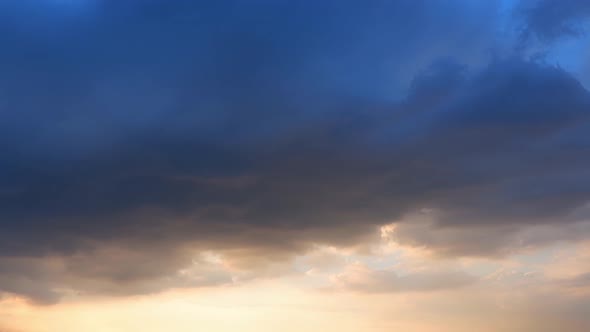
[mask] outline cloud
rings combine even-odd
[[[2,43],[0,91],[0,148],[3,152],[0,170],[0,284],[3,291],[21,294],[46,303],[56,301],[63,290],[122,295],[151,292],[172,288],[225,283],[237,274],[245,279],[275,275],[289,269],[289,261],[319,244],[345,248],[373,241],[380,227],[424,208],[439,211],[433,227],[462,228],[449,255],[493,255],[522,246],[504,240],[532,226],[572,227],[586,217],[575,213],[589,201],[588,146],[590,95],[569,73],[547,64],[519,58],[489,60],[481,54],[494,42],[497,4],[437,3],[427,5],[412,1],[379,2],[372,5],[335,1],[312,5],[308,3],[228,1],[214,5],[191,1],[153,1],[109,2],[63,19],[60,10],[45,11],[7,1],[5,14],[30,16],[29,20],[1,20]],[[409,228],[405,233],[407,243],[444,248],[449,240],[429,239]],[[204,251],[221,255],[227,267],[207,262],[192,266]],[[400,277],[402,288],[440,287],[423,280],[415,285]],[[180,273],[194,267],[197,278]],[[561,239],[576,239],[570,232]]]
[[[47,257],[10,257],[0,258],[0,291],[16,294],[30,298],[37,304],[53,304],[66,295],[75,298],[81,296],[105,295],[118,296],[156,293],[168,289],[209,287],[232,284],[232,274],[217,262],[213,261],[205,254],[188,256],[184,253],[152,250],[135,251],[127,248],[110,248],[102,247],[100,252],[82,253],[66,257],[57,256]]]
[[[336,288],[340,289],[372,293],[407,292],[427,292],[452,289],[463,287],[476,282],[477,278],[463,272],[457,271],[419,271],[401,275],[391,270],[372,270],[363,264],[357,263],[349,266],[343,273],[336,275],[333,279]]]
[[[562,284],[567,287],[576,288],[588,288],[590,284],[590,273],[584,273],[586,274],[579,275],[568,279],[562,280],[561,281]]]
[[[564,37],[577,37],[583,34],[584,30],[584,25],[590,18],[590,5],[587,1],[581,0],[537,0],[533,1],[522,1],[520,10],[524,17],[525,25],[523,33],[525,39],[534,36],[543,41],[552,41]]]
[[[563,222],[567,217],[554,222],[531,225],[520,223],[499,224],[489,223],[446,224],[440,221],[446,218],[438,215],[436,211],[426,211],[411,213],[398,220],[385,234],[386,238],[395,243],[405,246],[422,248],[434,256],[443,257],[454,257],[461,256],[502,258],[523,252],[531,252],[544,247],[561,243],[582,241],[586,239],[590,230],[590,225],[587,221],[577,222]]]
[[[178,247],[188,247],[195,253],[206,249],[230,253],[255,252],[259,266],[304,252],[316,242],[348,247],[372,238],[380,225],[394,221],[413,211],[428,207],[441,212],[435,223],[441,227],[455,227],[468,236],[452,236],[455,255],[489,255],[508,248],[519,250],[518,242],[506,242],[517,230],[536,225],[572,225],[585,217],[573,213],[588,201],[586,143],[584,133],[588,125],[589,94],[573,78],[557,68],[516,59],[493,63],[481,73],[463,74],[443,63],[417,78],[407,100],[387,107],[348,103],[332,109],[336,112],[271,135],[273,140],[223,145],[190,137],[143,136],[133,144],[114,145],[111,151],[68,161],[57,159],[48,164],[34,164],[31,158],[16,157],[5,167],[6,183],[2,208],[4,227],[1,244],[3,254],[9,256],[54,254],[72,258],[79,250],[92,252],[109,242],[141,250],[146,243],[174,256]],[[135,278],[152,277],[156,280],[174,271],[155,265],[139,269]],[[423,235],[437,233],[404,233],[411,242],[428,244]],[[115,268],[108,273],[121,273],[115,262],[105,262]]]
[[[447,224],[540,224],[561,221],[587,201],[585,151],[587,143],[583,134],[588,122],[590,94],[566,73],[553,67],[522,61],[507,61],[493,64],[483,72],[461,80],[453,69],[444,68],[417,79],[407,101],[372,111],[359,104],[334,106],[333,113],[309,120],[308,125],[274,133],[270,141],[223,145],[190,137],[145,137],[131,145],[114,145],[109,153],[97,153],[88,159],[58,160],[35,167],[32,159],[14,156],[5,167],[6,181],[2,211],[6,226],[5,238],[2,244],[5,252],[70,251],[94,242],[119,238],[130,243],[150,239],[156,242],[201,240],[209,242],[256,245],[261,240],[296,249],[318,240],[342,244],[358,241],[380,224],[391,221],[412,210],[427,207],[442,211],[440,222]],[[37,246],[24,245],[18,236],[28,236]],[[295,239],[308,237],[300,243]]]

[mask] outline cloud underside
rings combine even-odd
[[[590,187],[590,94],[567,71],[515,55],[487,61],[472,61],[492,43],[494,18],[488,6],[421,5],[408,1],[359,8],[351,3],[318,5],[312,12],[305,5],[259,4],[244,7],[239,1],[228,1],[228,6],[204,7],[188,1],[150,1],[149,5],[108,3],[81,22],[69,16],[55,24],[55,17],[36,13],[35,23],[0,22],[1,31],[12,28],[25,47],[3,33],[0,42],[4,44],[0,123],[2,158],[0,169],[0,290],[24,295],[48,303],[59,299],[59,289],[89,290],[102,294],[137,294],[178,287],[224,284],[233,281],[209,260],[197,258],[204,252],[218,252],[234,262],[233,269],[265,271],[265,267],[285,262],[319,244],[353,248],[373,239],[381,225],[398,223],[396,238],[399,243],[430,248],[445,256],[499,256],[526,245],[584,238]],[[403,91],[398,98],[386,98],[384,85]],[[468,282],[460,275],[442,277],[454,286]],[[469,49],[459,53],[450,40],[462,40]],[[406,280],[378,275],[378,282]],[[408,34],[395,32],[403,25],[409,28]],[[178,272],[192,267],[199,270],[184,274]],[[391,14],[405,19],[393,24]],[[449,46],[434,41],[449,39]],[[39,29],[51,22],[52,30]],[[452,13],[449,19],[435,13]],[[482,20],[467,19],[474,13]],[[410,74],[400,68],[416,68]]]

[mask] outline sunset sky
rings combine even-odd
[[[0,0],[0,332],[277,332],[519,332],[590,332],[590,0]]]

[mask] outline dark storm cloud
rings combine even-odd
[[[568,223],[580,220],[569,216],[590,197],[588,141],[590,94],[564,70],[517,58],[493,61],[483,70],[474,70],[463,64],[481,64],[484,50],[494,43],[494,4],[399,1],[354,2],[226,1],[213,5],[195,1],[152,1],[99,1],[90,7],[62,10],[47,2],[47,10],[10,2],[3,4],[0,63],[0,147],[3,153],[0,166],[0,290],[27,295],[43,302],[52,302],[66,289],[113,294],[145,293],[173,287],[224,283],[231,277],[214,269],[204,278],[177,276],[178,271],[192,264],[193,252],[214,251],[238,261],[235,268],[251,276],[250,270],[287,260],[318,242],[345,246],[367,241],[378,226],[425,207],[441,211],[438,225],[488,228]],[[414,70],[442,55],[449,55],[415,76]],[[484,255],[504,244],[491,239]],[[394,101],[406,85],[410,87],[407,97]],[[404,78],[416,76],[409,86]],[[106,253],[121,247],[119,254]]]

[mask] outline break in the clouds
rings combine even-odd
[[[219,285],[234,282],[236,274],[248,279],[285,272],[284,263],[320,244],[351,248],[372,241],[380,226],[396,222],[398,243],[432,249],[445,256],[502,256],[530,245],[588,238],[586,206],[590,197],[590,93],[569,72],[537,57],[530,59],[515,49],[520,31],[506,32],[506,17],[520,17],[495,1],[221,1],[214,4],[197,1],[88,1],[75,4],[47,1],[4,1],[0,21],[0,149],[0,290],[51,303],[69,292],[128,295],[182,287]],[[573,34],[572,24],[587,17],[585,1],[540,1],[525,13],[526,30],[544,39]],[[403,277],[377,273],[374,289],[435,289],[467,285],[472,280],[458,273]],[[200,256],[207,251],[223,256],[230,266]],[[427,222],[420,217],[421,211],[432,211]]]

